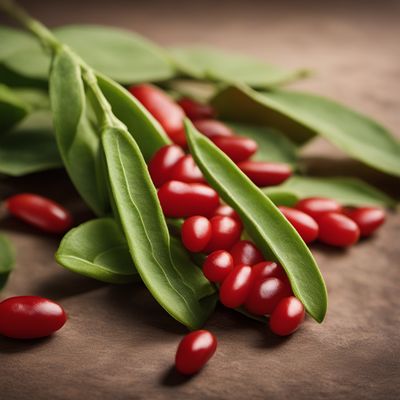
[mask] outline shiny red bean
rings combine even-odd
[[[257,151],[258,147],[257,143],[253,140],[249,138],[237,136],[226,137],[224,136],[213,136],[212,140],[216,146],[220,148],[223,152],[235,162],[240,162],[248,159]]]
[[[186,155],[178,161],[171,171],[171,180],[177,180],[182,182],[191,183],[204,183],[205,181],[201,171],[195,163],[191,155]]]
[[[222,283],[220,289],[219,296],[221,303],[230,308],[234,308],[238,307],[244,303],[250,291],[252,284],[252,268],[247,265],[240,264],[234,267],[234,268],[225,279]]]
[[[221,216],[216,216],[209,219],[212,227],[212,233],[211,238],[204,251],[208,253],[217,250],[227,250],[231,248],[240,238],[242,230],[242,226],[240,222],[229,217]]]
[[[254,282],[245,301],[245,308],[251,313],[255,315],[270,315],[278,303],[283,298],[289,296],[292,294],[291,288],[284,281],[274,277],[270,277],[272,278],[260,279]]]
[[[169,181],[163,185],[158,191],[158,197],[165,216],[175,218],[180,218],[198,215],[207,217],[212,215],[214,211],[219,205],[219,197],[216,191],[206,185],[200,184],[189,184],[177,181]]]
[[[226,216],[236,220],[236,221],[241,222],[241,220],[239,214],[231,207],[227,205],[221,205],[215,210],[214,215],[215,216],[219,215],[220,216]]]
[[[22,339],[34,339],[48,336],[61,328],[65,324],[67,317],[65,312],[61,306],[48,299],[35,296],[19,296],[6,299],[0,303],[0,334],[11,338]]]
[[[197,120],[193,122],[196,129],[204,135],[210,138],[218,136],[233,136],[234,132],[226,125],[218,120],[210,119],[200,119],[202,120]]]
[[[274,277],[284,281],[285,283],[289,281],[284,270],[279,264],[273,261],[262,261],[262,262],[255,264],[252,268],[254,280],[258,280],[263,279],[270,278]]]
[[[47,198],[35,194],[27,193],[22,193],[8,198],[5,202],[5,206],[9,213],[29,224],[46,232],[59,234],[60,233],[64,233],[72,227],[73,221],[72,217],[69,211],[57,203]]]
[[[264,259],[262,254],[252,242],[246,240],[242,240],[237,242],[230,250],[232,256],[234,261],[234,265],[241,264],[252,265],[256,264],[260,262]]]
[[[339,247],[347,247],[355,244],[358,240],[360,235],[360,231],[356,223],[345,215],[337,213],[328,213],[321,216],[318,221],[319,227],[319,240],[326,244]]]
[[[184,221],[181,231],[181,235],[182,241],[184,245],[189,251],[194,252],[199,252],[203,251],[211,239],[212,233],[212,226],[209,220],[202,216],[192,216]]]
[[[296,331],[304,320],[305,312],[303,304],[294,296],[290,296],[281,300],[272,312],[270,318],[269,322],[269,326],[272,332],[278,335],[282,336],[286,336],[291,334]]]
[[[215,110],[209,105],[202,103],[196,101],[189,98],[183,98],[178,101],[179,106],[183,109],[187,117],[193,121],[201,119],[206,119],[215,117]]]
[[[344,213],[355,222],[358,226],[360,230],[360,235],[363,237],[368,237],[384,223],[386,218],[385,210],[375,207],[361,207],[359,208],[350,208],[345,210]]]
[[[149,162],[148,168],[152,179],[155,186],[159,187],[166,182],[172,179],[171,175],[174,168],[178,161],[182,159],[185,155],[184,151],[180,146],[176,145],[166,145],[159,149],[154,155]]]
[[[254,184],[260,187],[278,185],[282,183],[291,176],[292,172],[291,168],[288,164],[257,161],[246,161],[238,163],[238,166],[248,177]]]
[[[185,115],[181,107],[177,104],[163,91],[154,85],[148,84],[138,84],[140,85],[131,86],[129,90],[137,99],[153,116],[160,124],[172,141],[178,145],[185,146],[186,142],[185,131],[183,122]]]
[[[317,197],[306,198],[301,200],[296,204],[295,208],[309,215],[313,218],[318,222],[318,219],[323,215],[330,212],[342,213],[342,206],[335,200],[327,198]]]
[[[296,209],[283,206],[278,207],[282,213],[291,224],[296,230],[303,239],[305,243],[310,243],[316,240],[318,236],[319,228],[318,224],[312,217],[305,213],[301,211]]]
[[[234,265],[232,256],[229,252],[222,250],[218,250],[208,255],[203,265],[203,272],[208,281],[222,283],[228,275],[233,269]]]
[[[186,335],[181,341],[176,352],[175,365],[177,371],[185,375],[191,375],[197,373],[210,359],[215,353],[217,346],[217,339],[212,333],[206,330],[197,330]]]

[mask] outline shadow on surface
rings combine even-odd
[[[30,351],[35,348],[40,347],[48,343],[52,340],[52,336],[47,337],[38,339],[13,339],[1,336],[0,337],[0,354],[9,354]]]
[[[187,383],[192,380],[195,376],[196,375],[183,375],[178,372],[175,368],[174,366],[171,366],[165,373],[161,378],[160,383],[164,386],[172,387],[177,386],[183,385]]]

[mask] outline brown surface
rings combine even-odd
[[[176,346],[185,331],[162,311],[142,286],[111,287],[102,285],[63,270],[52,259],[59,239],[39,234],[10,219],[1,222],[0,228],[8,232],[17,248],[17,266],[3,295],[37,294],[59,300],[69,313],[70,319],[64,329],[50,339],[23,343],[0,338],[0,398],[5,400],[22,399],[157,399],[161,398],[260,399],[396,399],[400,397],[399,368],[399,253],[400,215],[392,215],[377,236],[346,251],[337,251],[315,245],[313,249],[326,280],[330,294],[329,311],[325,323],[319,325],[308,319],[301,330],[291,338],[279,339],[267,333],[264,327],[233,312],[219,309],[206,326],[218,336],[219,348],[215,357],[201,374],[189,380],[181,380],[171,368]],[[318,76],[298,85],[341,100],[377,118],[394,131],[399,132],[399,80],[400,72],[398,44],[400,33],[399,2],[352,2],[352,7],[338,4],[327,6],[299,3],[295,8],[285,5],[270,7],[261,3],[244,2],[246,9],[235,3],[214,5],[162,2],[156,7],[151,1],[140,4],[132,2],[84,2],[25,1],[36,15],[52,25],[70,22],[94,22],[118,25],[137,30],[163,44],[197,41],[209,42],[257,55],[288,67],[309,66],[318,70]],[[54,172],[21,179],[1,181],[0,197],[22,190],[31,190],[52,196],[75,210],[78,219],[87,217],[85,210],[62,172]],[[317,173],[355,173],[394,192],[398,191],[398,182],[350,162],[325,143],[320,141],[308,149],[311,170]],[[321,155],[328,155],[330,160],[320,160]]]

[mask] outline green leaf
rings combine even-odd
[[[264,88],[284,84],[304,77],[308,75],[308,71],[303,70],[291,71],[287,71],[283,69],[244,55],[223,51],[215,48],[198,46],[192,46],[190,47],[179,47],[170,49],[170,54],[178,69],[184,74],[196,79],[220,81],[229,83],[238,82],[245,83],[253,87]]]
[[[15,252],[13,247],[10,241],[5,235],[0,233],[0,291],[4,287],[7,281],[9,275],[13,268],[15,261]]]
[[[288,138],[278,131],[268,127],[228,122],[228,125],[238,134],[252,139],[257,142],[258,146],[257,153],[252,158],[253,160],[277,162],[283,162],[295,166],[297,162],[297,148]]]
[[[10,132],[0,137],[0,173],[13,176],[20,176],[49,169],[58,168],[63,166],[59,153],[51,124],[51,115],[47,112],[42,111],[31,114],[20,124]]]
[[[400,176],[400,143],[382,126],[371,119],[340,104],[319,96],[299,92],[277,91],[258,93],[243,87],[230,87],[221,92],[213,99],[212,103],[224,118],[237,117],[237,119],[251,119],[255,122],[262,122],[280,129],[293,140],[300,143],[310,138],[315,134],[320,135],[354,158],[378,170],[391,175]]]
[[[27,88],[13,88],[13,93],[25,102],[25,103],[29,104],[31,111],[42,110],[50,110],[50,100],[48,94],[48,92],[37,88],[25,87]]]
[[[326,288],[318,267],[310,251],[296,231],[264,193],[251,182],[224,153],[219,150],[209,139],[197,132],[190,122],[186,120],[187,137],[190,150],[197,164],[212,187],[217,190],[222,199],[238,212],[245,227],[246,231],[255,242],[267,259],[271,258],[279,262],[285,270],[291,283],[294,293],[304,305],[309,314],[319,322],[323,321],[326,312],[327,302]]]
[[[297,176],[293,176],[280,186],[262,189],[269,196],[278,196],[282,193],[290,193],[294,198],[291,205],[295,204],[298,200],[308,197],[326,197],[334,199],[343,205],[350,206],[370,206],[393,207],[397,206],[395,200],[376,188],[359,179],[343,177],[327,177],[321,178]]]
[[[138,279],[137,272],[131,259],[125,238],[114,220],[110,218],[103,218],[89,221],[69,231],[64,237],[56,254],[56,259],[59,264],[68,269],[74,272],[103,282],[119,284],[132,282]]]
[[[147,81],[160,81],[169,79],[175,75],[175,69],[161,48],[148,40],[132,32],[120,29],[105,26],[93,25],[72,25],[57,28],[53,32],[57,38],[69,46],[96,70],[123,84],[129,84]],[[26,77],[41,79],[47,79],[50,65],[50,59],[37,43],[28,43],[2,60],[7,67]]]
[[[103,144],[110,187],[114,202],[114,207],[123,229],[135,265],[144,283],[155,298],[166,311],[177,320],[191,329],[201,327],[213,309],[215,301],[213,297],[204,299],[201,303],[199,299],[204,295],[204,286],[202,282],[187,278],[188,265],[176,265],[172,260],[170,246],[170,238],[165,220],[153,185],[144,160],[137,145],[128,132],[120,129],[110,128],[103,133]]]
[[[0,44],[1,42],[0,51],[0,62],[1,62],[17,52],[31,46],[38,47],[36,40],[32,36],[27,33],[23,31],[4,26],[0,26]]]
[[[24,118],[30,110],[29,104],[28,104],[19,97],[5,85],[0,84],[0,135],[9,129]]]
[[[101,149],[98,129],[91,120],[91,108],[87,101],[79,63],[65,50],[61,50],[55,57],[50,78],[50,96],[56,137],[59,151],[71,180],[84,200],[93,210],[97,215],[105,215],[109,209],[109,204],[107,190],[104,178],[100,173],[98,166],[100,162]]]
[[[120,85],[108,78],[102,75],[97,75],[98,83],[104,95],[110,104],[113,112],[116,117],[125,124],[129,132],[133,137],[138,145],[145,159],[149,160],[160,147],[172,143],[161,126],[147,110],[143,107],[139,101]]]
[[[10,87],[17,88],[28,88],[26,87],[46,89],[47,87],[47,76],[46,80],[42,79],[36,79],[27,77],[20,74],[5,65],[0,63],[0,83]]]

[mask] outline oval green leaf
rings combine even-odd
[[[9,240],[4,234],[0,233],[0,291],[4,287],[7,281],[9,275],[13,268],[15,261],[15,252],[13,246]]]
[[[211,80],[225,82],[241,82],[253,87],[264,88],[284,84],[308,76],[309,72],[305,70],[287,71],[283,69],[244,55],[233,53],[210,47],[198,46],[191,46],[189,47],[179,47],[170,49],[170,54],[178,69],[184,74],[193,78],[203,80]]]
[[[262,189],[270,197],[278,197],[282,192],[287,193],[291,193],[297,200],[308,197],[326,197],[334,199],[343,205],[350,206],[370,206],[395,207],[397,202],[383,192],[361,180],[356,178],[338,177],[326,177],[322,178],[299,176],[293,176],[280,186]]]
[[[109,209],[108,194],[104,179],[98,166],[100,162],[101,149],[98,129],[92,121],[90,105],[87,101],[79,64],[67,50],[63,49],[55,56],[50,77],[50,96],[53,119],[58,148],[67,171],[76,188],[84,200],[97,215],[105,215]]]
[[[127,131],[110,127],[103,134],[102,139],[110,188],[112,194],[115,212],[122,226],[133,261],[143,281],[149,290],[162,307],[172,316],[190,329],[195,329],[201,326],[213,310],[215,301],[212,296],[200,301],[204,294],[204,287],[203,282],[186,278],[188,266],[175,264],[172,259],[168,229],[153,185],[144,160],[136,143]]]
[[[236,86],[225,89],[216,96],[212,102],[222,116],[226,118],[253,119],[253,122],[262,122],[278,128],[297,142],[301,143],[317,133],[354,158],[378,170],[391,175],[400,176],[400,143],[381,125],[369,118],[340,104],[317,95],[299,92],[281,91],[275,91],[260,93],[253,91],[249,88]]]
[[[26,118],[16,127],[11,131],[0,137],[0,173],[12,176],[20,176],[36,172],[62,167],[63,165],[57,146],[52,127],[51,120],[51,115],[47,112],[42,111],[33,113]]]
[[[57,262],[64,267],[74,272],[103,282],[116,284],[132,282],[138,280],[138,275],[130,256],[126,241],[118,226],[112,218],[103,218],[89,221],[69,231],[62,240],[56,255]]]
[[[280,263],[285,270],[291,283],[294,294],[301,300],[309,314],[320,323],[324,318],[327,306],[327,296],[325,284],[317,265],[310,251],[296,231],[264,193],[251,182],[224,153],[219,150],[212,142],[195,130],[190,122],[186,121],[187,136],[190,150],[197,164],[202,171],[208,182],[219,193],[223,200],[231,206],[239,213],[247,232],[267,258],[271,257]]]
[[[29,104],[27,103],[10,89],[7,86],[0,84],[0,135],[1,135],[24,118],[30,110]]]

